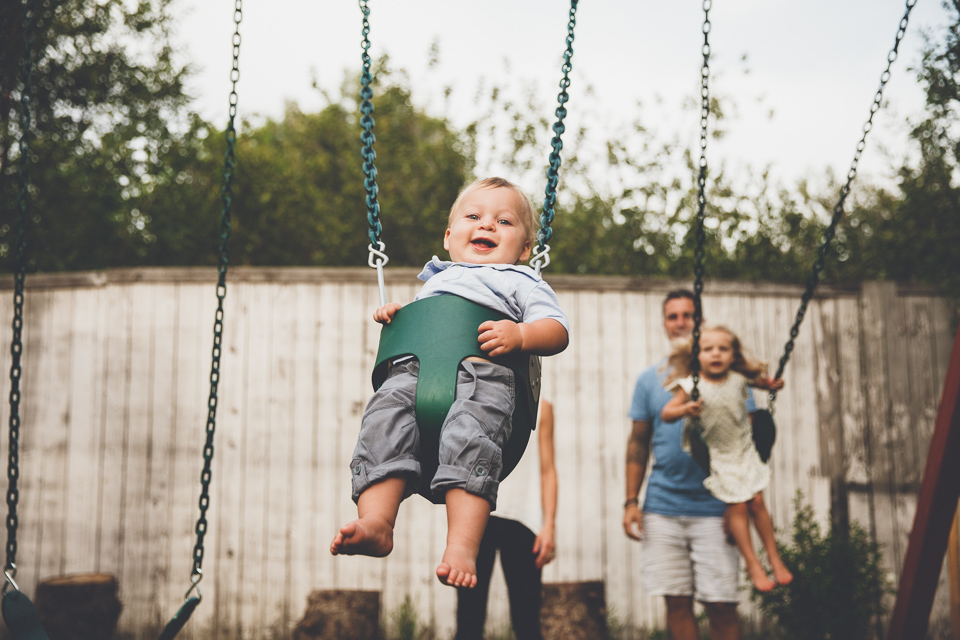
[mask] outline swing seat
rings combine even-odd
[[[541,380],[540,357],[517,353],[491,358],[481,350],[478,340],[478,326],[484,322],[507,319],[507,316],[457,296],[445,295],[426,298],[412,303],[400,309],[389,324],[383,326],[372,380],[375,391],[385,382],[389,362],[401,356],[410,355],[418,359],[420,367],[416,393],[416,413],[420,437],[421,480],[419,493],[435,504],[443,503],[444,497],[431,494],[430,484],[437,470],[441,428],[455,398],[458,365],[467,357],[478,356],[510,368],[514,371],[516,379],[516,398],[511,436],[503,448],[501,481],[514,469],[522,456],[536,422]]]
[[[752,435],[755,447],[762,462],[768,463],[776,437],[776,429],[771,412],[765,409],[759,409],[752,414]],[[707,475],[710,476],[710,456],[709,449],[704,441],[702,429],[698,423],[695,428],[695,432],[690,439],[690,454]]]
[[[18,590],[11,590],[2,596],[2,615],[12,638],[16,640],[49,640],[40,623],[38,612],[29,598]]]
[[[761,460],[765,463],[769,460],[774,442],[776,438],[776,429],[771,412],[765,409],[760,409],[753,413],[752,424],[752,432],[754,443]]]

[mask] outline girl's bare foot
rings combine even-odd
[[[393,529],[387,521],[373,516],[366,516],[343,525],[331,543],[330,549],[331,555],[362,555],[374,557],[384,557],[391,553],[393,546]]]
[[[774,579],[778,585],[786,585],[791,583],[793,579],[793,575],[781,561],[772,562],[771,563],[773,571]]]
[[[463,545],[448,543],[441,562],[436,569],[437,576],[442,584],[456,587],[473,588],[477,585],[476,568],[476,552]]]
[[[772,590],[777,584],[769,578],[761,565],[758,562],[756,565],[747,565],[747,572],[756,589],[761,592],[767,592]]]

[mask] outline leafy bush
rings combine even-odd
[[[814,520],[812,508],[802,502],[802,494],[798,492],[795,502],[796,515],[793,522],[792,547],[778,546],[784,562],[794,575],[794,582],[765,593],[754,592],[751,597],[765,614],[776,619],[780,636],[788,640],[865,640],[873,637],[876,621],[886,612],[882,597],[893,591],[880,564],[881,555],[879,547],[858,524],[852,523],[847,537],[831,530],[825,537]]]

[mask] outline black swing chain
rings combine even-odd
[[[831,221],[823,236],[811,273],[807,280],[800,305],[794,323],[789,332],[790,337],[786,344],[774,378],[780,379],[792,352],[808,305],[815,292],[830,244],[835,236],[838,224],[844,212],[845,201],[851,190],[852,183],[856,176],[860,157],[865,147],[867,135],[873,127],[873,117],[881,107],[883,92],[891,74],[891,68],[897,57],[900,44],[906,30],[910,14],[917,0],[907,0],[905,12],[901,18],[893,47],[887,56],[887,65],[880,78],[880,84],[875,94],[868,118],[863,126],[861,139],[857,144],[855,153],[845,183],[840,190],[838,201],[833,209]],[[772,402],[775,398],[776,392],[770,392],[769,397]]]
[[[569,75],[572,70],[574,31],[576,24],[576,15],[578,0],[571,0],[567,29],[566,48],[563,57],[562,71],[563,75],[559,85],[561,90],[558,96],[558,106],[555,112],[557,119],[552,128],[555,134],[551,142],[552,150],[549,156],[549,164],[546,175],[547,179],[543,209],[541,216],[541,227],[538,233],[538,245],[535,254],[540,254],[545,251],[546,243],[552,236],[552,230],[551,225],[555,217],[555,208],[559,178],[559,170],[561,165],[562,135],[566,129],[563,121],[567,114],[566,104],[569,100],[569,95],[567,91],[571,83]]]
[[[370,11],[367,0],[360,0],[359,4],[363,13],[362,44],[362,54],[363,70],[361,76],[361,126],[363,130],[361,134],[364,180],[366,195],[367,216],[369,227],[368,233],[372,247],[379,247],[382,230],[378,198],[377,171],[375,165],[376,154],[373,148],[376,139],[373,130],[375,122],[373,117],[374,107],[372,102],[373,92],[372,88],[371,61],[369,51],[371,44],[369,38],[370,28],[369,17]]]
[[[242,0],[235,0],[234,18],[235,30],[232,37],[233,59],[230,77],[232,85],[229,97],[229,123],[225,134],[226,144],[221,195],[222,205],[218,259],[217,309],[215,314],[208,412],[206,423],[206,442],[203,450],[204,466],[201,475],[201,495],[199,501],[200,514],[196,524],[197,541],[194,548],[192,577],[193,585],[197,586],[202,576],[202,565],[204,554],[203,540],[207,530],[206,513],[210,503],[209,488],[212,476],[211,468],[214,451],[214,440],[218,399],[217,392],[220,375],[224,310],[224,299],[226,295],[226,277],[229,261],[228,241],[231,234],[231,209],[233,197],[233,181],[235,166],[236,119],[238,98],[236,88],[239,77],[239,58],[241,39],[239,28],[242,18]]]
[[[707,166],[706,151],[708,134],[709,100],[709,91],[708,87],[710,46],[708,37],[711,27],[709,16],[712,0],[703,0],[704,21],[702,28],[703,35],[701,79],[700,146],[697,210],[695,238],[694,295],[694,326],[692,336],[691,370],[693,385],[690,396],[692,400],[697,401],[700,395],[698,387],[700,366],[699,362],[700,342],[702,318],[702,299],[705,251],[704,247],[706,238],[705,229],[706,187]]]
[[[25,237],[28,218],[30,143],[32,128],[31,107],[33,56],[33,33],[36,16],[31,0],[23,2],[24,11],[23,52],[21,59],[22,88],[19,121],[20,132],[18,176],[19,180],[16,261],[14,277],[14,315],[12,324],[13,334],[11,345],[10,395],[8,478],[8,488],[6,499],[8,507],[5,573],[8,579],[2,588],[5,593],[10,583],[15,585],[18,520],[17,509],[19,497],[18,483],[19,473],[19,434],[21,423],[19,412],[20,394],[24,290],[26,269],[25,258]]]

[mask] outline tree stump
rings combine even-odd
[[[602,581],[555,583],[544,584],[544,594],[541,612],[541,623],[544,640],[607,640],[609,636],[606,621],[606,611],[604,585]]]
[[[306,612],[294,628],[293,640],[380,640],[380,591],[342,590],[319,590],[309,593]]]
[[[111,640],[123,606],[117,596],[117,581],[115,576],[108,574],[76,574],[47,579],[38,584],[36,595],[36,605],[40,621],[50,640]]]

